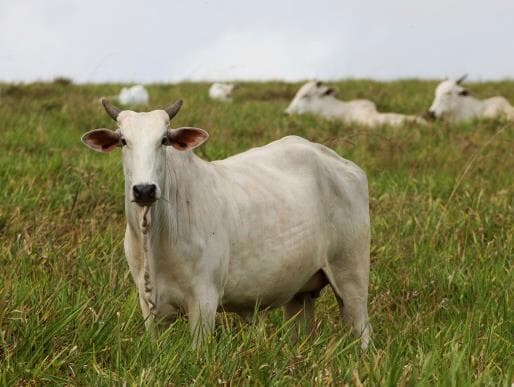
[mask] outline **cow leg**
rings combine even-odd
[[[253,322],[254,312],[238,312],[238,314],[243,321],[247,324],[252,324]]]
[[[139,300],[140,306],[146,329],[151,332],[152,335],[155,336],[157,332],[156,331],[156,326],[154,316],[151,314],[149,306],[143,295],[143,290],[141,289],[142,290],[138,292],[139,294]]]
[[[371,329],[368,319],[367,304],[369,276],[369,243],[364,243],[358,254],[359,249],[355,249],[345,252],[337,258],[329,261],[327,268],[323,269],[331,285],[337,299],[345,322],[350,326],[355,337],[360,337],[361,343],[361,347],[364,351],[368,346],[370,341]]]
[[[298,334],[302,334],[311,333],[314,325],[315,309],[315,299],[310,292],[296,294],[291,301],[284,305],[284,319],[287,321],[293,318],[295,319],[294,324],[294,331],[293,333],[295,341]]]
[[[367,349],[370,341],[371,327],[368,320],[367,305],[367,286],[365,291],[362,285],[347,282],[347,283],[334,286],[332,285],[333,290],[339,305],[344,321],[350,326],[355,337],[360,337],[361,343],[361,347],[363,350]]]
[[[146,328],[148,330],[154,335],[156,334],[154,319],[150,312],[150,308],[145,296],[144,266],[143,249],[140,240],[127,224],[125,235],[124,244],[125,255],[134,281],[138,291],[139,302]]]
[[[214,329],[216,312],[218,307],[219,299],[218,292],[214,289],[208,289],[200,292],[188,302],[188,318],[190,330],[193,338],[193,347],[197,348],[210,336]]]

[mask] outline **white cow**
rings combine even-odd
[[[148,104],[149,100],[149,95],[147,89],[142,85],[135,85],[128,88],[123,87],[118,97],[118,101],[123,105],[144,105]]]
[[[235,85],[231,83],[220,83],[216,82],[211,85],[209,89],[209,97],[214,100],[219,100],[225,102],[232,102],[232,93],[234,89]]]
[[[445,80],[438,85],[435,92],[435,98],[427,113],[433,118],[439,118],[446,119],[453,122],[466,121],[475,118],[494,118],[500,116],[504,116],[510,120],[514,120],[514,109],[506,99],[500,96],[489,98],[484,100],[480,100],[471,96],[468,90],[461,85],[467,76],[465,75],[457,80]]]
[[[397,126],[412,121],[423,124],[426,123],[423,119],[418,117],[394,113],[384,113],[378,112],[375,104],[368,100],[360,100],[344,101],[340,100],[335,97],[336,92],[333,88],[326,86],[321,81],[309,81],[301,87],[288,107],[285,112],[289,114],[303,114],[308,113],[331,119],[337,119],[347,123],[355,123],[371,127],[386,125]]]
[[[314,318],[314,300],[325,285],[330,284],[355,335],[360,336],[362,348],[366,348],[370,340],[367,307],[370,243],[370,226],[366,174],[355,164],[342,158],[328,148],[293,135],[220,161],[206,162],[190,151],[207,140],[207,131],[189,127],[169,129],[170,122],[181,106],[180,100],[168,109],[141,113],[122,111],[103,100],[107,113],[118,122],[118,130],[96,129],[85,134],[81,140],[94,151],[109,152],[121,146],[125,184],[125,207],[127,222],[124,247],[130,269],[138,290],[143,316],[153,327],[154,321],[171,321],[181,312],[187,314],[195,345],[213,329],[217,309],[251,315],[256,306],[267,308],[283,306],[286,319],[301,313],[307,324]]]

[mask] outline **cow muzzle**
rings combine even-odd
[[[432,110],[428,110],[425,114],[425,118],[429,120],[435,120],[437,117],[435,111]]]
[[[140,184],[132,186],[133,196],[133,201],[137,204],[141,206],[149,206],[153,204],[157,199],[157,186],[154,184]]]

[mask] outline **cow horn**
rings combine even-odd
[[[458,79],[457,79],[456,83],[459,84],[460,84],[467,78],[468,74],[467,73],[463,75]]]
[[[110,103],[107,99],[103,98],[102,97],[101,102],[107,113],[113,120],[117,121],[117,118],[121,110]]]
[[[170,120],[177,114],[181,107],[183,103],[184,102],[180,99],[173,104],[164,109],[168,115]]]

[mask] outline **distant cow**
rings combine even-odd
[[[211,99],[218,100],[226,102],[232,102],[232,93],[234,89],[235,85],[231,83],[220,83],[216,82],[211,85],[209,89],[209,96]]]
[[[205,130],[189,127],[171,129],[168,125],[181,107],[181,100],[167,109],[141,113],[120,110],[104,100],[105,109],[118,125],[118,130],[96,129],[85,134],[81,140],[95,151],[108,152],[121,147],[125,184],[125,209],[127,220],[124,246],[130,269],[138,290],[143,315],[151,327],[155,321],[172,321],[180,311],[187,314],[195,345],[214,328],[216,310],[232,311],[243,315],[252,313],[256,307],[267,308],[283,306],[286,318],[300,314],[307,324],[314,318],[314,302],[323,286],[330,284],[346,318],[356,336],[360,336],[362,349],[367,347],[370,335],[367,310],[370,240],[370,227],[367,180],[364,172],[355,164],[342,158],[329,148],[295,136],[291,136],[220,161],[207,162],[194,155],[191,150],[205,142],[209,136]]]
[[[510,120],[514,120],[514,109],[504,97],[494,97],[482,100],[473,97],[467,89],[462,86],[462,82],[466,79],[466,74],[457,80],[445,80],[438,85],[435,92],[435,98],[428,112],[429,116],[433,118],[439,118],[454,122],[465,121],[475,118],[494,118],[500,116],[504,116]]]
[[[148,104],[149,100],[149,95],[147,89],[142,85],[136,85],[127,88],[123,87],[121,91],[117,99],[118,99],[119,103],[123,105],[144,105]]]
[[[336,92],[333,88],[326,86],[321,81],[309,81],[301,87],[288,107],[285,112],[289,114],[302,114],[309,113],[332,119],[337,119],[349,123],[355,123],[371,127],[385,125],[397,126],[409,122],[425,123],[425,121],[419,117],[393,113],[384,113],[378,112],[375,104],[368,100],[360,100],[344,101],[340,100],[335,97]]]

